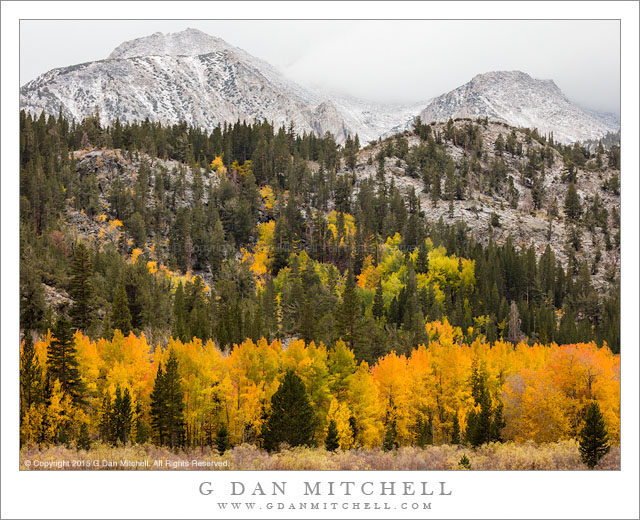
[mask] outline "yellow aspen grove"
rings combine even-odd
[[[313,412],[313,428],[318,442],[325,438],[329,421],[336,421],[340,449],[380,447],[387,427],[394,422],[399,446],[415,445],[420,421],[429,421],[433,444],[449,444],[457,427],[462,436],[470,410],[481,411],[472,394],[472,374],[474,361],[481,367],[492,409],[502,405],[504,424],[501,433],[502,440],[545,442],[574,438],[586,407],[593,402],[599,403],[612,443],[620,442],[620,357],[605,347],[598,348],[594,343],[514,345],[500,340],[490,344],[477,337],[471,345],[463,341],[462,332],[445,321],[427,323],[428,346],[420,345],[405,356],[392,351],[370,366],[364,361],[356,364],[354,354],[340,339],[328,350],[324,345],[293,340],[285,346],[278,340],[245,340],[225,353],[213,342],[169,340],[166,347],[149,345],[144,335],[114,333],[112,339],[93,340],[77,331],[73,338],[81,378],[87,392],[83,409],[74,405],[57,380],[52,382],[48,404],[34,404],[25,412],[21,428],[22,442],[33,442],[42,437],[49,443],[57,443],[62,429],[77,437],[78,424],[86,421],[95,437],[98,432],[105,391],[113,398],[117,387],[130,393],[135,422],[150,423],[151,396],[160,364],[166,368],[171,350],[176,355],[184,408],[185,436],[190,446],[211,445],[221,424],[227,427],[231,444],[259,443],[265,419],[270,411],[271,400],[287,370],[292,370],[302,381]],[[51,334],[34,344],[35,354],[45,368]]]

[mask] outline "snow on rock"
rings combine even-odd
[[[293,123],[298,132],[315,132],[321,136],[328,131],[334,134],[338,143],[343,143],[348,134],[359,134],[362,142],[376,139],[397,126],[405,125],[417,111],[416,107],[397,111],[395,106],[376,105],[351,98],[335,99],[302,87],[284,77],[271,65],[224,41],[194,28],[176,33],[159,33],[122,43],[106,59],[52,70],[23,86],[20,91],[20,106],[35,115],[43,111],[56,116],[61,105],[65,116],[79,120],[95,112],[97,105],[103,125],[117,118],[123,121],[148,120],[165,124],[187,123],[209,130],[224,122],[266,120],[278,126]]]
[[[538,80],[521,71],[501,71],[479,74],[466,84],[436,98],[421,112],[420,117],[425,122],[446,121],[450,118],[486,118],[504,122],[514,126],[530,128],[537,128],[540,134],[548,134],[552,132],[556,141],[567,143],[589,139],[597,139],[609,132],[617,130],[614,120],[597,119],[569,101],[552,80]]]

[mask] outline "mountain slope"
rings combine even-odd
[[[404,127],[417,111],[414,107],[386,106],[350,98],[336,98],[306,89],[287,79],[269,64],[222,40],[194,29],[188,29],[179,33],[157,34],[121,43],[106,59],[52,70],[23,86],[20,91],[20,107],[36,115],[43,111],[56,115],[61,106],[64,116],[78,120],[95,112],[97,105],[104,125],[117,118],[126,121],[149,119],[166,124],[175,124],[183,121],[210,130],[220,123],[241,120],[265,119],[279,126],[293,122],[298,132],[333,133],[339,143],[344,142],[348,134],[358,133],[363,142],[375,139],[397,127]]]
[[[616,131],[615,123],[598,120],[568,100],[562,92],[552,80],[537,80],[520,71],[502,71],[480,74],[464,85],[450,92],[435,98],[419,115],[424,122],[446,121],[450,118],[486,118],[507,123],[514,126],[537,129],[542,134],[553,132],[555,140],[565,143],[589,139],[596,139],[611,131]]]
[[[211,129],[220,123],[241,120],[266,119],[279,126],[292,121],[299,131],[325,131],[340,126],[341,120],[335,121],[336,113],[317,112],[302,99],[272,84],[256,69],[226,49],[197,56],[145,56],[99,61],[50,71],[29,83],[21,90],[21,106],[33,113],[46,112],[54,115],[62,105],[64,115],[79,120],[95,111],[97,105],[104,125],[118,117],[123,121],[144,120],[172,124],[184,121],[195,126]]]

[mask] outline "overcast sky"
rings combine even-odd
[[[288,77],[304,85],[317,86],[380,102],[411,102],[424,101],[460,86],[479,73],[497,70],[521,70],[538,79],[553,79],[570,100],[593,109],[619,113],[620,68],[619,21],[197,21],[118,21],[27,21],[21,21],[21,85],[53,68],[105,58],[121,42],[159,32],[174,32],[193,27],[219,37],[276,66]]]

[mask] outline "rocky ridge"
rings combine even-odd
[[[587,113],[569,100],[552,80],[538,80],[521,71],[499,71],[477,75],[467,83],[434,99],[419,115],[423,122],[440,122],[458,118],[488,118],[495,121],[501,121],[513,126],[528,128],[537,128],[541,135],[553,134],[554,140],[565,143],[599,138],[610,132],[615,132],[619,127],[614,119],[605,117],[595,118],[593,112]]]

